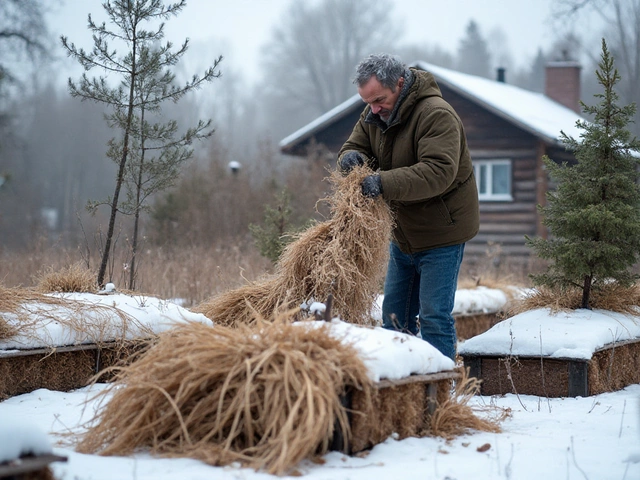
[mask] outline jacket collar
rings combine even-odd
[[[388,120],[386,121],[381,118],[378,114],[374,114],[370,109],[365,118],[365,123],[370,123],[378,126],[383,132],[400,121],[400,118],[398,114],[400,108],[409,94],[411,88],[415,81],[415,75],[410,69],[406,69],[404,75],[405,81],[397,101]]]

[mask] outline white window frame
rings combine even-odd
[[[512,190],[512,160],[505,158],[499,158],[497,159],[490,159],[474,160],[474,172],[478,189],[479,200],[484,201],[513,201]],[[508,188],[508,193],[492,193],[492,182],[493,178],[492,171],[493,167],[499,165],[506,165],[509,167]],[[487,192],[480,192],[480,167],[484,165],[487,169]]]

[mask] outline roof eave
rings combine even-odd
[[[284,153],[288,153],[294,150],[296,145],[311,138],[320,130],[329,124],[339,120],[350,114],[359,107],[364,108],[364,105],[358,105],[363,102],[358,94],[354,94],[353,96],[298,130],[281,140],[279,143],[280,150]]]

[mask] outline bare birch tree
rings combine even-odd
[[[389,0],[323,0],[319,2],[293,2],[289,11],[279,26],[274,30],[272,39],[264,48],[265,89],[276,98],[274,104],[286,102],[292,112],[305,112],[308,117],[317,116],[334,107],[354,94],[355,90],[351,81],[357,64],[366,55],[388,49],[395,44],[400,37],[401,32],[393,18],[393,3]]]

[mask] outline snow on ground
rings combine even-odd
[[[310,480],[320,479],[385,480],[391,477],[407,479],[578,479],[640,479],[640,385],[632,385],[621,391],[589,397],[551,399],[529,396],[506,395],[493,397],[477,396],[471,401],[478,405],[490,404],[511,410],[512,416],[504,422],[502,433],[472,433],[448,442],[439,438],[388,439],[363,457],[350,457],[334,452],[325,455],[323,464],[304,462],[299,469]],[[46,452],[50,441],[55,454],[69,457],[69,462],[51,464],[55,475],[59,480],[142,479],[239,479],[254,480],[272,478],[267,474],[237,467],[212,467],[191,459],[155,459],[144,453],[124,458],[77,454],[66,442],[65,434],[78,431],[98,407],[92,397],[106,386],[99,384],[72,392],[58,392],[42,389],[0,402],[0,458],[9,458],[25,451]],[[469,348],[495,350],[496,332],[509,332],[509,339],[521,339],[538,334],[533,341],[540,352],[540,337],[548,355],[567,355],[562,344],[575,355],[584,355],[603,342],[640,337],[636,320],[627,316],[619,317],[608,312],[576,312],[555,317],[539,311],[524,316],[525,321],[507,322],[487,336],[474,337],[461,345],[462,350],[473,340]],[[412,373],[427,373],[451,368],[451,362],[430,346],[416,338],[375,328],[361,328],[335,320],[331,324],[332,332],[350,342],[360,351],[373,379],[394,378]],[[149,297],[131,297],[120,295],[92,296],[77,294],[74,298],[113,305],[152,328],[162,331],[176,322],[207,320],[173,304]],[[502,307],[500,295],[491,289],[460,291],[455,304],[479,311],[495,311]],[[44,342],[70,341],[68,332],[59,333],[61,327],[47,323]],[[0,348],[18,348],[15,344],[5,342]],[[20,427],[11,425],[7,418],[16,420]],[[575,343],[567,343],[567,339],[578,335]],[[28,337],[31,346],[41,346]]]
[[[367,457],[359,458],[332,452],[323,457],[324,464],[304,462],[298,467],[304,478],[311,480],[384,480],[392,479],[483,480],[507,479],[522,480],[557,480],[578,479],[601,480],[635,480],[640,478],[640,385],[632,385],[621,391],[583,398],[560,398],[548,399],[531,396],[475,397],[472,401],[476,404],[490,403],[512,410],[512,416],[502,424],[503,433],[472,433],[448,442],[440,438],[410,438],[399,441],[391,438],[373,448]],[[68,462],[51,464],[58,480],[210,480],[259,480],[279,478],[264,473],[237,467],[212,467],[191,459],[157,459],[143,453],[128,457],[104,457],[80,454],[60,443],[67,440],[58,436],[77,428],[79,424],[90,419],[95,404],[85,401],[106,386],[100,384],[68,393],[42,390],[11,398],[0,403],[0,415],[31,420],[49,435],[56,454],[68,457]],[[6,436],[0,442],[0,448],[7,444]]]
[[[28,454],[39,455],[52,453],[53,449],[49,438],[45,432],[35,423],[29,420],[27,416],[3,414],[0,413],[0,439],[3,440],[0,447],[0,463],[15,459]]]

